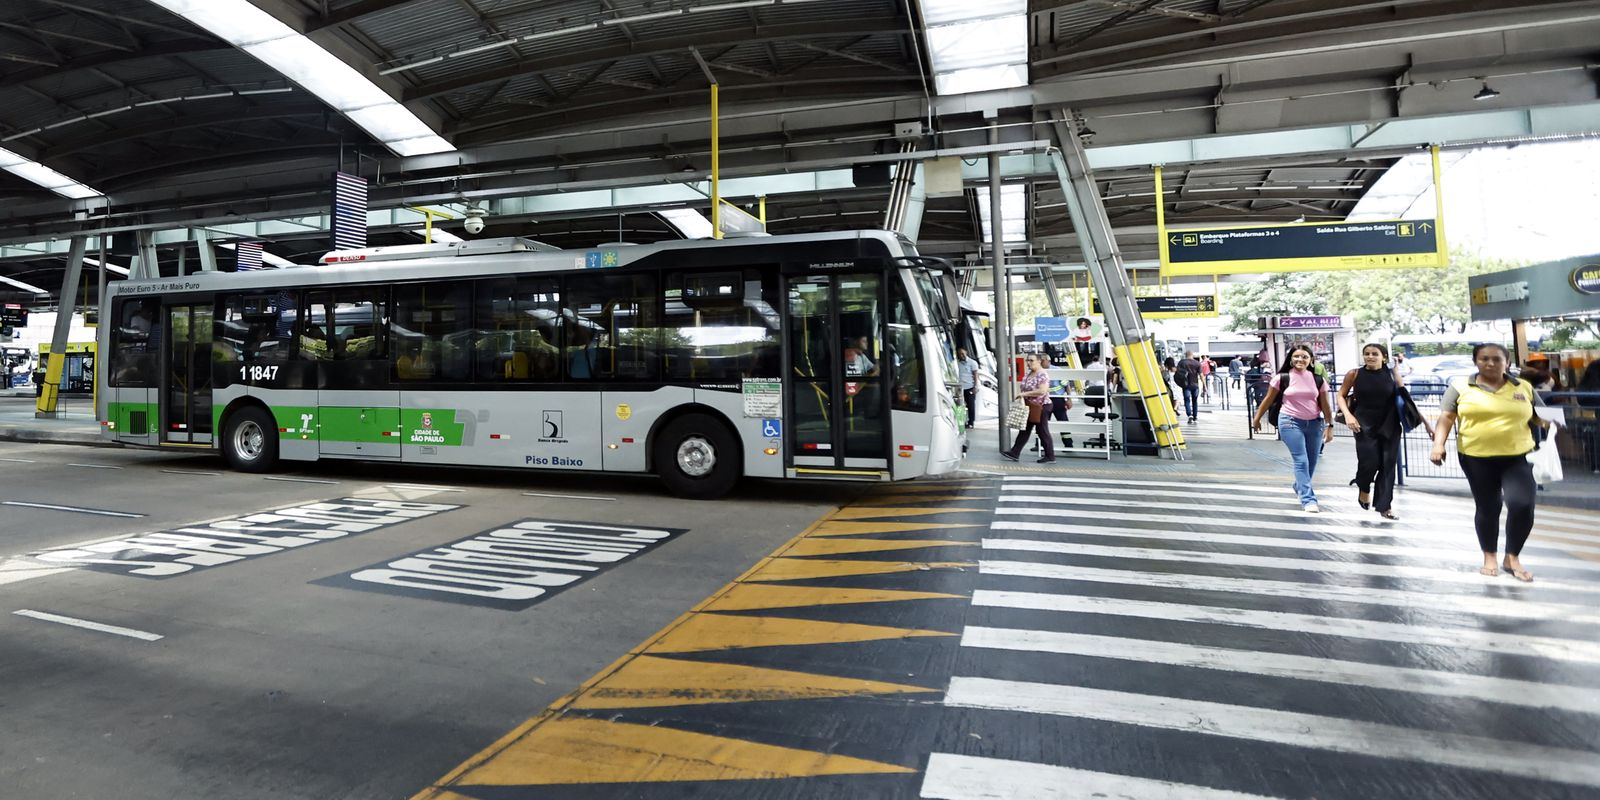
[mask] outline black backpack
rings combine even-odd
[[[1175,366],[1174,379],[1177,385],[1181,388],[1189,386],[1189,373],[1185,361],[1181,361]]]
[[[1275,428],[1279,427],[1280,412],[1284,397],[1285,384],[1287,379],[1287,373],[1278,373],[1274,380],[1279,391],[1273,402],[1269,407],[1267,414],[1267,421]],[[1324,390],[1325,382],[1321,375],[1313,372],[1316,387],[1319,392]]]

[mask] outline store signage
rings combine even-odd
[[[1276,317],[1278,330],[1300,330],[1338,328],[1342,327],[1342,317],[1335,315],[1318,315],[1314,316],[1286,316]]]
[[[1194,229],[1164,232],[1161,242],[1162,275],[1212,275],[1216,274],[1445,266],[1448,262],[1441,248],[1434,219],[1373,221],[1354,223],[1296,223],[1284,225]]]
[[[1136,302],[1141,315],[1146,318],[1193,318],[1218,316],[1218,303],[1216,295],[1182,295],[1178,296],[1153,296],[1136,298]],[[1102,313],[1098,298],[1094,298],[1092,308],[1094,314]]]
[[[1061,317],[1035,317],[1035,323],[1034,340],[1039,342],[1058,343],[1067,341],[1070,337],[1068,319]]]
[[[1528,281],[1519,281],[1510,283],[1481,286],[1471,290],[1470,298],[1472,305],[1479,305],[1526,300],[1529,296]]]
[[[521,610],[671,540],[686,529],[627,526],[534,519],[523,519],[467,538],[314,583],[515,611]]]
[[[1583,294],[1600,294],[1600,264],[1585,264],[1573,270],[1570,277],[1571,283],[1574,289]]]

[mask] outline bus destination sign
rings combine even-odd
[[[1315,224],[1309,223],[1166,231],[1160,244],[1163,275],[1206,275],[1236,273],[1284,272],[1445,266],[1447,262],[1434,219]]]

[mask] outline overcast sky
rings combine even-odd
[[[1527,144],[1509,148],[1491,148],[1473,151],[1449,164],[1443,173],[1446,237],[1453,249],[1478,250],[1485,256],[1532,263],[1600,253],[1600,138],[1580,141]],[[1422,193],[1404,216],[1408,218],[1433,218],[1434,202],[1431,186]],[[1426,156],[1411,157],[1427,162]]]

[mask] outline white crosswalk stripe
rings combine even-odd
[[[1291,747],[1311,763],[1340,754],[1381,760],[1336,785],[1288,793],[1331,798],[1392,795],[1395,777],[1423,767],[1460,774],[1453,784],[1427,784],[1427,790],[1499,797],[1492,781],[1508,778],[1600,789],[1600,649],[1600,559],[1600,514],[1543,510],[1527,555],[1539,577],[1530,584],[1479,575],[1470,499],[1409,493],[1396,502],[1399,524],[1352,511],[1310,516],[1296,510],[1289,486],[1235,482],[1027,476],[1005,479],[979,562],[980,583],[970,603],[983,611],[962,630],[963,666],[951,682],[943,703],[970,713],[1024,714],[1043,719],[1115,724],[1094,735],[1116,737],[1115,750],[1136,752],[1206,739],[1257,742],[1276,755]],[[925,798],[1074,797],[1253,799],[1285,793],[1265,772],[1295,769],[1275,759],[1254,769],[1186,773],[1159,757],[1163,772],[1141,774],[1143,761],[1047,764],[1037,748],[988,745],[981,755],[932,753],[921,789]],[[1472,710],[1484,705],[1517,711],[1504,717]],[[1228,759],[1256,751],[1233,747]],[[1051,658],[1073,661],[1052,669]]]
[[[1124,538],[1139,538],[1286,549],[1422,558],[1448,563],[1461,557],[1462,548],[1453,549],[1324,540],[1296,539],[1246,534],[1219,534],[1184,531],[1167,531],[1145,528],[1108,528],[1085,525],[1005,520],[993,524],[992,529]],[[1574,561],[1561,565],[1567,569],[1600,572],[1600,563]],[[1026,510],[999,509],[997,513],[1033,516]],[[1314,526],[1298,530],[1319,531]],[[1325,533],[1337,533],[1323,528]],[[1113,517],[1119,519],[1129,515]]]
[[[1496,598],[1430,591],[1399,591],[1370,587],[1357,587],[1275,580],[1199,575],[1178,575],[1127,569],[1103,569],[1073,565],[1010,561],[980,561],[982,574],[1040,578],[1206,591],[1240,593],[1291,599],[1309,599],[1410,608],[1418,607],[1502,617],[1541,620],[1553,619],[1574,623],[1600,625],[1600,610],[1578,605],[1544,603],[1508,598]]]
[[[1593,752],[1542,746],[1470,735],[1422,730],[1378,723],[1231,704],[1095,689],[1077,686],[957,676],[953,678],[945,699],[946,705],[1069,716],[1205,735],[1310,747],[1387,759],[1405,759],[1600,788],[1600,761]]]
[[[1600,694],[1583,687],[1331,659],[1087,634],[968,626],[963,632],[962,645],[967,647],[1069,654],[1315,681],[1471,699],[1492,698],[1495,703],[1539,708],[1566,709],[1600,716]]]
[[[1019,761],[941,753],[930,756],[920,796],[934,800],[1000,800],[1004,798],[1027,798],[1031,800],[1082,800],[1086,798],[1139,798],[1143,800],[1271,800],[1263,796],[1144,778]]]

